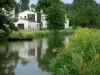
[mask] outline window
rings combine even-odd
[[[26,19],[26,16],[24,16],[24,19]]]
[[[23,16],[19,17],[22,18],[22,17]]]
[[[24,29],[24,24],[18,24],[19,29]]]
[[[35,21],[35,14],[28,14],[28,20]]]

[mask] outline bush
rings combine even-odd
[[[100,30],[90,29],[86,28],[84,29],[81,28],[77,29],[75,34],[71,37],[67,45],[66,50],[65,50],[57,55],[57,57],[52,60],[51,63],[50,67],[53,74],[56,75],[99,75],[100,73],[99,68],[100,70]]]
[[[0,42],[2,42],[6,40],[6,35],[5,31],[1,30],[0,31]]]

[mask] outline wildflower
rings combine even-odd
[[[95,58],[99,58],[100,60],[100,54],[96,54]]]

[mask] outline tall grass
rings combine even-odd
[[[82,29],[84,28],[78,28],[75,32],[75,33],[70,39],[67,43],[66,45],[66,49],[62,52],[59,53],[56,58],[54,58],[51,62],[50,66],[51,70],[54,75],[100,75],[100,70],[99,72],[100,68],[100,30],[88,29],[89,28]]]
[[[25,30],[21,31],[13,31],[12,34],[11,33],[9,37],[12,38],[33,38],[45,36],[54,35],[52,34],[56,32],[53,30]],[[74,32],[74,30],[62,30],[58,32],[62,35],[75,33]]]

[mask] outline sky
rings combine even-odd
[[[36,4],[38,0],[30,0],[30,4]],[[72,3],[73,0],[63,0],[65,4],[66,3]],[[98,4],[99,2],[100,4],[100,0],[96,0]],[[18,2],[21,0],[16,0]]]

